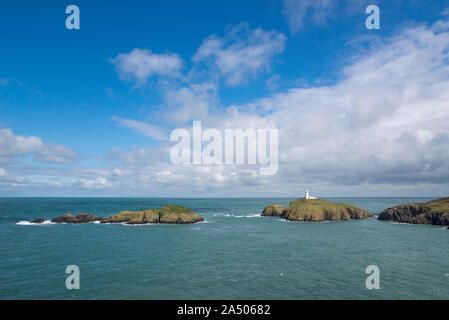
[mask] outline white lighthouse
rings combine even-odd
[[[308,200],[319,199],[315,197],[310,195],[310,194],[309,190],[307,190],[305,191],[305,195],[304,199]]]

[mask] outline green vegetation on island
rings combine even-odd
[[[373,216],[372,214],[356,206],[343,203],[336,203],[331,201],[320,199],[303,199],[305,198],[292,201],[287,209],[281,205],[271,205],[266,207],[261,216],[276,216],[291,221],[310,221],[314,222],[357,219],[364,219]]]
[[[138,224],[156,223],[171,224],[190,224],[203,221],[203,218],[191,210],[183,206],[171,205],[167,205],[160,209],[149,209],[141,211],[131,212],[133,211],[125,211],[102,220],[102,223],[115,223]]]

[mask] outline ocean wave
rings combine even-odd
[[[42,223],[33,223],[30,221],[20,221],[15,224],[18,225],[24,225],[28,226],[29,225],[42,225],[57,224],[53,222],[50,221],[52,220],[46,220]]]

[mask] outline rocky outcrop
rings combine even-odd
[[[280,217],[290,221],[310,221],[314,222],[357,219],[364,219],[373,216],[372,214],[356,206],[343,203],[337,203],[321,199],[298,199],[290,202],[289,207],[284,210]],[[269,206],[264,209],[264,212],[274,212],[272,206]],[[280,209],[278,206],[278,213]]]
[[[281,217],[287,209],[285,206],[278,204],[274,204],[266,207],[264,209],[262,213],[262,216],[267,217]]]
[[[66,223],[73,224],[88,223],[102,220],[102,218],[91,214],[80,213],[75,216],[71,214],[67,214],[63,216],[57,217],[51,220],[52,222],[57,223]]]
[[[43,219],[36,219],[32,221],[31,222],[31,223],[40,224],[45,222],[45,220]]]
[[[168,205],[160,209],[149,209],[141,211],[125,211],[113,216],[109,218],[103,219],[102,223],[115,223],[138,224],[156,223],[167,224],[191,224],[203,221],[203,218],[191,210],[182,206],[172,205]]]
[[[147,209],[147,210],[132,212],[134,211],[124,211],[118,214],[112,216],[108,218],[103,219],[101,223],[118,223],[137,224],[158,223],[159,219],[159,214],[158,210],[154,209]]]
[[[393,221],[403,223],[419,224],[438,225],[449,226],[449,197],[422,203],[417,203],[405,204],[386,209],[386,210],[379,214],[378,220]]]

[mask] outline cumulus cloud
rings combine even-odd
[[[52,143],[44,143],[41,138],[33,136],[28,137],[20,136],[16,136],[11,129],[0,129],[0,162],[10,162],[14,157],[23,156],[34,155],[34,159],[41,162],[66,163],[74,162],[78,156],[70,149],[64,146]]]
[[[179,77],[183,62],[179,55],[170,53],[156,54],[146,49],[135,48],[130,53],[122,53],[118,55],[113,59],[111,61],[115,66],[120,77],[127,80],[135,80],[139,83],[145,83],[147,79],[153,76],[170,77]]]
[[[309,181],[327,181],[338,184],[385,183],[447,183],[449,179],[449,128],[447,124],[449,120],[449,32],[421,26],[405,30],[398,35],[379,43],[366,54],[357,58],[343,70],[344,77],[337,85],[303,89],[296,89],[261,100],[250,106],[270,113],[269,118],[279,127],[281,168],[281,178],[287,181],[299,178]]]
[[[253,30],[249,29],[248,24],[242,24],[229,28],[225,36],[221,37],[217,35],[213,35],[205,39],[191,60],[196,63],[203,63],[212,68],[213,72],[218,72],[221,76],[225,78],[227,85],[234,86],[244,83],[249,77],[253,77],[263,71],[269,70],[273,57],[283,52],[285,48],[286,38],[284,34],[273,31],[265,31],[259,28]]]
[[[213,111],[218,102],[217,91],[217,86],[212,83],[203,83],[201,84],[192,84],[188,86],[184,86],[179,88],[169,88],[163,93],[164,105],[163,113],[162,117],[169,123],[182,124],[194,119],[196,120],[207,119],[211,111]]]
[[[223,130],[227,128],[279,128],[279,169],[277,175],[268,177],[259,176],[257,169],[244,166],[178,166],[160,163],[156,166],[135,168],[139,181],[164,185],[164,190],[183,188],[187,183],[190,190],[248,190],[248,185],[253,190],[271,189],[276,185],[276,192],[295,190],[298,185],[324,185],[331,189],[337,186],[364,186],[376,185],[393,189],[396,184],[408,188],[412,185],[425,185],[429,190],[431,185],[447,185],[449,180],[449,43],[449,28],[442,30],[444,23],[438,22],[429,27],[421,26],[405,29],[394,36],[381,40],[364,53],[356,56],[341,70],[342,76],[340,81],[333,85],[291,89],[244,105],[230,106],[223,112],[211,115],[203,125]]]

